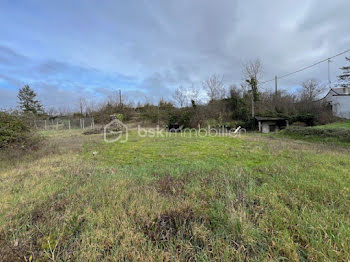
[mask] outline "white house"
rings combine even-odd
[[[340,88],[334,88],[330,89],[330,90],[325,97],[321,99],[328,102],[332,108],[333,112],[335,116],[343,118],[350,119],[350,88],[348,87],[344,87]]]

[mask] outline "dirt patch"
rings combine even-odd
[[[82,133],[85,135],[101,134],[105,133],[104,132],[104,129],[102,128],[96,128],[94,129],[90,129]]]
[[[253,199],[246,202],[245,207],[247,208],[248,212],[248,217],[251,222],[255,225],[258,225],[258,223],[261,218],[264,214],[264,208],[261,204],[260,200],[258,199]]]
[[[165,212],[161,214],[152,220],[148,222],[144,223],[143,228],[144,234],[152,241],[158,243],[164,243],[172,241],[174,238],[179,237],[190,241],[194,241],[194,234],[193,227],[194,223],[202,224],[207,222],[206,218],[195,213],[192,208],[188,207],[183,207],[183,208],[171,210]]]
[[[56,193],[46,201],[40,204],[36,205],[33,209],[30,214],[31,220],[30,220],[32,224],[33,225],[41,223],[45,223],[52,219],[54,217],[61,217],[70,203],[68,199],[63,197],[64,196],[60,193]]]
[[[175,196],[180,195],[183,193],[185,186],[186,179],[182,178],[176,178],[172,176],[168,175],[161,177],[155,184],[156,189],[158,193],[164,196]]]

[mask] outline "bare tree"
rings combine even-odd
[[[187,101],[187,92],[183,86],[179,86],[181,87],[176,88],[175,93],[174,91],[173,97],[177,104],[181,107],[185,106]]]
[[[262,76],[262,65],[259,59],[254,59],[256,60],[250,60],[244,63],[243,64],[243,73],[245,80],[246,86],[247,84],[249,88],[252,95],[251,104],[251,110],[252,116],[254,119],[255,113],[255,102],[259,100],[259,81]]]
[[[314,101],[323,91],[324,93],[325,88],[322,85],[321,86],[319,81],[315,79],[308,79],[301,84],[302,87],[300,97],[301,101],[310,102]]]
[[[205,89],[210,100],[211,101],[218,99],[221,99],[225,97],[225,93],[226,93],[223,82],[223,75],[221,78],[217,75],[213,74],[213,75],[203,82],[203,88]]]
[[[86,115],[92,115],[90,114],[94,111],[95,107],[95,104],[93,100],[89,100],[91,101],[87,101],[85,108]]]
[[[79,111],[80,109],[80,114],[83,115],[83,112],[86,105],[86,99],[82,97],[80,97],[78,101]]]
[[[112,105],[113,106],[121,106],[125,101],[124,102],[125,98],[125,97],[124,93],[123,96],[120,88],[117,92],[116,90],[111,93],[108,97],[108,103]]]
[[[249,80],[253,78],[256,79],[257,83],[261,79],[263,71],[262,63],[261,63],[260,59],[257,59],[253,60],[249,60],[243,63],[242,70],[243,68],[242,72],[245,79],[245,80],[249,79]]]
[[[192,83],[192,84],[188,89],[187,95],[189,100],[194,102],[195,104],[199,104],[201,99],[200,100],[200,95],[201,89],[199,87]]]
[[[58,114],[58,112],[54,106],[52,106],[46,110],[46,113],[50,116],[54,116]]]

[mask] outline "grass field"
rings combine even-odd
[[[310,142],[321,143],[329,145],[327,146],[335,145],[345,147],[350,147],[350,121],[345,121],[343,122],[339,122],[330,124],[311,127],[294,127],[292,126],[288,129],[278,133],[274,136],[279,137],[286,137],[297,140],[302,140]]]
[[[325,125],[316,126],[316,128],[321,128],[326,129],[330,128],[341,129],[339,128],[346,129],[350,129],[350,121],[345,121],[343,122],[338,122]]]
[[[223,137],[194,137],[140,138],[132,131],[127,143],[104,143],[101,135],[84,136],[78,131],[51,131],[42,133],[47,139],[42,149],[23,157],[18,154],[1,154],[0,181],[0,256],[2,261],[232,261],[348,261],[350,257],[350,148],[251,134],[239,138]]]

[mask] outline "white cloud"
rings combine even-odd
[[[92,67],[101,72],[130,76],[135,80],[128,92],[139,95],[144,94],[155,99],[170,97],[170,93],[177,85],[189,85],[193,82],[198,84],[211,74],[225,74],[225,81],[238,83],[241,79],[241,62],[247,59],[260,58],[264,66],[264,77],[267,79],[290,72],[325,58],[350,47],[350,38],[348,30],[350,23],[349,14],[350,0],[336,0],[276,1],[272,0],[260,1],[227,0],[219,1],[206,0],[196,1],[180,0],[158,1],[90,1],[86,0],[68,1],[45,1],[41,0],[18,7],[15,3],[3,5],[4,15],[0,22],[6,21],[7,29],[0,29],[0,34],[6,37],[6,43],[10,43],[10,48],[37,61],[64,61],[64,63],[87,68]],[[307,78],[312,77],[327,81],[327,65],[323,64],[279,82],[281,88],[294,87]],[[339,72],[338,68],[343,62],[343,57],[338,57],[332,65],[331,73],[333,82]],[[107,88],[101,78],[101,87],[98,80],[89,90]],[[59,70],[59,65],[53,68],[47,67],[43,70]],[[66,81],[74,82],[75,70],[73,74]],[[79,92],[79,79],[73,92]],[[54,82],[59,86],[64,80]]]

